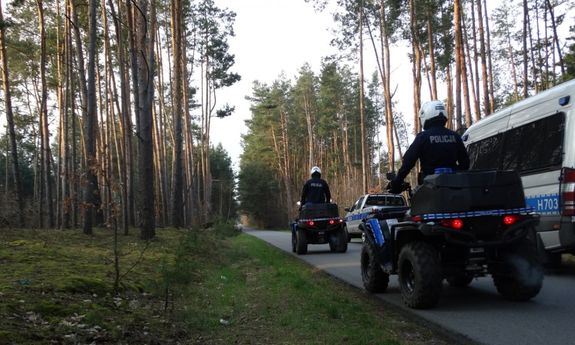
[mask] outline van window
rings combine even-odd
[[[502,133],[494,136],[487,138],[479,142],[476,148],[474,164],[473,169],[489,169],[499,165],[500,158],[503,144],[503,138]]]
[[[471,162],[471,169],[492,169],[515,170],[521,172],[543,169],[560,165],[563,157],[563,141],[565,121],[565,113],[558,113],[551,116],[511,129],[506,132],[490,137],[469,145],[468,149]]]

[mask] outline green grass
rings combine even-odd
[[[91,237],[72,230],[0,230],[0,344],[71,344],[86,343],[109,344],[443,344],[450,343],[428,329],[411,321],[359,290],[348,286],[251,236],[237,233],[228,225],[216,225],[213,230],[192,231],[157,229],[157,239],[147,244],[138,239],[136,230],[129,236],[120,236],[120,265],[122,274],[132,269],[122,280],[120,294],[113,294],[114,260],[112,252],[112,233],[101,228]]]

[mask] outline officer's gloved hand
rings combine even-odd
[[[402,185],[403,187],[403,181],[395,179],[391,181],[387,184],[386,190],[387,188],[389,192],[393,194],[400,194],[403,190]]]

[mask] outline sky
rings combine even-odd
[[[336,49],[329,45],[334,36],[329,30],[335,28],[336,24],[329,12],[320,13],[315,11],[312,4],[301,0],[214,0],[220,8],[228,8],[236,13],[235,36],[229,39],[231,53],[235,55],[236,61],[233,71],[241,75],[243,80],[218,94],[221,105],[227,103],[237,108],[231,117],[212,120],[212,144],[221,143],[232,158],[235,170],[239,170],[239,159],[242,152],[241,135],[247,132],[244,120],[251,118],[249,101],[244,99],[251,94],[253,82],[259,81],[270,85],[283,72],[287,78],[294,80],[300,68],[307,62],[315,73],[319,75],[321,58],[336,53]],[[413,115],[411,65],[407,56],[408,48],[395,45],[392,48],[392,88],[396,89],[394,100],[398,101],[395,108],[402,113],[407,123],[411,126]],[[366,76],[370,76],[376,69],[375,63],[367,61],[365,71]],[[374,55],[370,44],[365,44],[365,59],[369,59]],[[423,84],[422,91],[422,101],[429,100],[428,85]],[[439,87],[439,99],[445,99],[445,87]],[[568,25],[564,25],[559,29],[568,30]],[[573,10],[566,18],[573,18]],[[488,2],[488,7],[494,6]]]
[[[337,27],[330,11],[316,12],[312,3],[307,3],[303,0],[214,0],[220,8],[228,8],[236,13],[235,36],[229,39],[231,53],[235,55],[235,65],[233,70],[241,75],[242,80],[218,94],[220,105],[227,103],[237,108],[232,116],[222,119],[213,119],[211,137],[213,146],[221,143],[232,159],[234,169],[238,172],[240,156],[242,152],[241,135],[248,133],[244,122],[251,117],[250,104],[244,97],[252,95],[252,86],[254,81],[271,84],[283,73],[288,79],[295,80],[299,70],[305,63],[309,63],[315,73],[319,75],[322,58],[335,54],[337,50],[329,44],[334,37],[331,31]],[[412,117],[412,106],[411,65],[407,56],[407,48],[394,46],[394,53],[406,58],[392,61],[392,87],[398,87],[394,99],[400,100],[396,108],[404,114],[408,123]],[[369,77],[376,69],[375,61],[368,61],[373,54],[371,45],[365,45],[366,62],[365,73]],[[422,90],[423,98],[426,91]]]
[[[220,105],[227,103],[236,107],[234,114],[224,119],[213,119],[211,136],[213,145],[221,143],[233,160],[234,168],[238,169],[239,157],[242,152],[241,135],[248,133],[244,120],[251,118],[250,103],[244,98],[251,95],[254,81],[270,84],[283,72],[287,78],[293,79],[299,70],[307,61],[315,72],[319,72],[322,57],[332,54],[336,51],[329,44],[332,37],[328,29],[334,26],[330,13],[316,13],[312,5],[302,0],[215,0],[218,7],[230,9],[236,13],[235,36],[229,39],[231,53],[235,55],[235,65],[232,70],[242,75],[241,81],[217,94]]]

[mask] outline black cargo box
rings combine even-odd
[[[520,177],[516,171],[510,171],[483,170],[433,175],[426,176],[423,183],[412,197],[412,204],[411,215],[419,215],[437,213],[444,213],[507,209],[520,208],[525,207],[524,193]]]
[[[308,204],[303,206],[300,212],[300,219],[328,218],[334,218],[338,217],[338,208],[337,204],[331,203],[323,203],[321,204]]]

